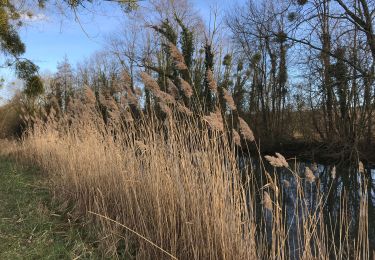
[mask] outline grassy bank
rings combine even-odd
[[[0,259],[59,259],[96,258],[90,245],[82,240],[82,235],[74,225],[69,223],[69,217],[64,214],[58,207],[51,202],[51,194],[46,187],[45,178],[41,177],[39,172],[34,168],[28,168],[19,166],[15,161],[0,157]]]

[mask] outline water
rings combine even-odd
[[[263,170],[268,172],[273,179],[276,179],[280,194],[279,198],[280,206],[282,210],[284,224],[288,234],[287,243],[290,250],[289,259],[299,259],[304,249],[300,242],[303,237],[302,227],[304,222],[309,220],[316,221],[316,229],[320,228],[319,217],[324,219],[325,225],[329,227],[330,237],[334,231],[339,235],[340,229],[340,215],[342,217],[343,205],[347,206],[345,213],[348,221],[349,230],[347,230],[349,238],[356,238],[359,224],[361,200],[366,199],[368,203],[368,221],[370,252],[375,251],[375,168],[365,168],[365,174],[359,172],[358,166],[352,166],[315,164],[310,162],[298,162],[300,161],[288,162],[294,174],[289,169],[283,168],[276,168],[271,167],[264,161],[265,167],[258,161],[247,157],[243,157],[238,160],[240,168],[244,174],[249,173],[249,168],[253,169],[253,176],[256,180],[257,192],[249,193],[248,197],[250,202],[251,196],[261,196],[263,188],[268,182]],[[267,240],[270,244],[274,236],[272,236],[272,229],[273,215],[258,202],[262,199],[255,199],[259,214],[258,218],[266,233]],[[305,167],[309,167],[312,170],[316,180],[310,183],[305,177]],[[318,254],[317,246],[312,238],[310,245],[313,251]],[[266,188],[273,196],[275,200],[275,190]],[[367,179],[367,189],[364,189],[365,179]],[[301,194],[303,194],[303,199],[300,199]],[[346,198],[344,205],[343,203],[344,197]],[[335,242],[339,243],[340,238]]]

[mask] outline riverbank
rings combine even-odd
[[[0,259],[61,259],[96,258],[94,251],[90,244],[83,237],[82,232],[70,221],[69,216],[53,203],[51,199],[52,195],[47,187],[45,182],[39,172],[34,168],[27,167],[22,167],[12,160],[0,156]]]

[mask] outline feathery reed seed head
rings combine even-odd
[[[126,96],[126,100],[127,100],[129,104],[138,105],[139,103],[137,96],[129,89],[128,91],[127,89]]]
[[[316,177],[315,176],[311,169],[309,167],[305,167],[305,176],[308,182],[311,183],[315,182]]]
[[[123,70],[121,74],[121,79],[123,83],[124,83],[126,87],[129,87],[131,85],[131,81],[132,81],[131,77],[127,71],[125,70]]]
[[[279,153],[275,153],[276,155],[276,157],[267,155],[265,157],[268,162],[274,167],[275,167],[279,168],[284,167],[288,168],[289,167],[288,163],[285,158],[284,156],[283,156]]]
[[[84,88],[85,97],[85,101],[89,104],[95,104],[96,102],[96,98],[94,93],[90,87],[86,86]]]
[[[284,156],[279,153],[275,153],[277,157],[282,163],[283,166],[287,168],[289,167],[289,165]]]
[[[158,93],[158,97],[159,99],[167,104],[175,104],[176,102],[175,98],[171,95],[162,91],[159,91]]]
[[[173,43],[170,43],[168,44],[170,53],[173,59],[174,65],[176,69],[181,70],[186,70],[188,69],[185,63],[184,57],[183,56],[178,49]]]
[[[245,140],[252,142],[255,140],[254,135],[248,124],[247,124],[245,120],[240,117],[239,118],[239,122],[240,132],[242,136],[243,136]]]
[[[148,74],[144,72],[141,72],[140,77],[141,75],[142,80],[145,85],[146,88],[153,92],[158,91],[160,91],[160,88],[157,82]]]
[[[271,211],[272,211],[273,207],[273,203],[271,198],[268,192],[265,191],[263,194],[263,199],[262,203],[265,208]]]
[[[207,69],[207,78],[208,86],[211,91],[215,93],[217,92],[217,84],[214,78],[214,77],[213,73],[211,69]]]
[[[213,130],[215,130],[223,132],[224,130],[224,126],[223,121],[220,110],[216,110],[216,112],[214,113],[211,112],[210,115],[208,115],[204,116],[204,119],[209,125]]]
[[[241,146],[241,139],[239,133],[234,129],[232,129],[232,135],[234,143],[238,146]]]
[[[162,112],[163,111],[167,116],[167,117],[171,117],[172,116],[172,112],[170,108],[163,102],[158,102],[158,104]]]
[[[181,78],[178,80],[180,80],[180,84],[182,91],[187,98],[190,98],[193,94],[193,90],[190,84],[183,79]]]
[[[237,108],[236,106],[233,98],[230,94],[228,90],[224,89],[223,88],[224,95],[225,96],[223,96],[228,106],[231,110],[236,110]]]
[[[170,95],[172,95],[176,100],[179,96],[179,91],[175,84],[169,79],[167,79],[167,89]]]
[[[193,114],[193,112],[188,108],[182,104],[181,103],[177,103],[177,107],[176,105],[177,111],[178,111],[183,114],[190,116],[194,115]]]

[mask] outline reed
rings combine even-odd
[[[170,106],[160,101],[161,108],[168,116],[168,120],[159,119],[154,112],[137,120],[121,122],[120,109],[115,110],[113,100],[106,99],[112,113],[113,123],[105,125],[100,114],[96,112],[94,98],[90,90],[86,90],[85,96],[75,100],[70,112],[59,118],[51,111],[46,120],[36,120],[21,142],[4,142],[2,153],[15,156],[23,163],[31,163],[40,167],[50,182],[57,201],[72,205],[71,214],[78,220],[84,220],[97,230],[99,245],[103,250],[105,256],[134,256],[138,259],[329,259],[363,259],[370,256],[368,241],[367,194],[366,182],[361,186],[360,221],[357,236],[353,238],[347,234],[352,225],[345,216],[348,212],[346,197],[342,197],[340,209],[332,218],[338,221],[338,227],[333,232],[323,213],[328,199],[318,190],[316,197],[312,198],[307,189],[318,188],[314,173],[310,168],[306,168],[305,178],[301,178],[296,166],[280,154],[265,157],[274,169],[269,171],[260,157],[261,166],[256,173],[250,161],[240,168],[238,159],[241,141],[252,146],[255,139],[250,127],[240,118],[240,134],[234,131],[230,141],[224,132],[220,114],[214,113],[203,118],[183,114],[180,110],[190,111],[179,103]],[[284,203],[288,189],[295,189],[293,206],[294,216],[285,214]],[[159,91],[154,82],[146,76],[142,76],[152,91]],[[278,171],[282,168],[291,174],[289,181],[281,179]]]

